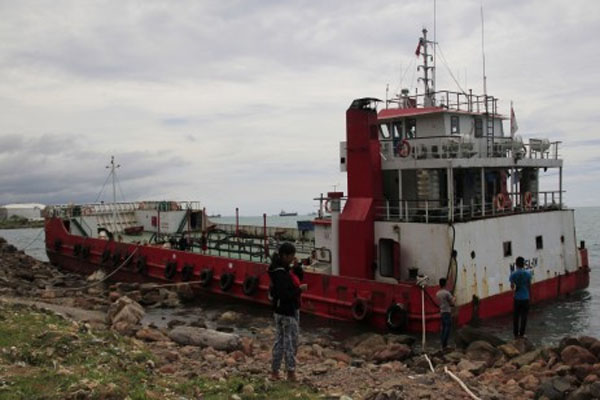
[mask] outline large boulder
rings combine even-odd
[[[386,348],[386,342],[383,336],[378,334],[370,334],[357,344],[351,349],[351,353],[356,356],[361,358],[370,359],[376,353]]]
[[[498,348],[508,359],[513,358],[519,356],[522,352],[511,343],[507,343],[502,345],[498,346]]]
[[[580,364],[594,364],[598,362],[598,359],[589,351],[583,347],[575,345],[569,345],[564,348],[561,352],[561,358],[564,363],[568,365],[572,366]]]
[[[496,360],[500,358],[501,354],[500,350],[499,350],[488,342],[483,340],[473,341],[467,348],[466,353],[467,358],[472,361],[485,361],[488,366],[492,366]]]
[[[373,360],[380,362],[394,361],[396,360],[401,361],[407,359],[411,354],[411,348],[405,344],[393,343],[382,350],[379,351],[373,355]]]
[[[528,365],[532,363],[541,357],[542,350],[541,349],[537,349],[526,353],[519,356],[511,360],[511,362],[519,367],[524,367],[522,366]]]
[[[468,347],[472,343],[478,341],[485,341],[494,346],[499,346],[506,343],[505,341],[492,334],[481,329],[466,325],[458,330],[455,336],[455,340],[458,347],[464,348]]]
[[[120,332],[126,326],[132,327],[138,325],[145,314],[144,308],[139,304],[126,296],[123,296],[113,303],[110,306],[107,313],[107,323],[113,327],[117,325],[121,327]]]
[[[170,331],[168,335],[174,342],[183,345],[192,345],[202,347],[210,347],[217,350],[226,351],[233,351],[241,348],[241,340],[239,336],[235,334],[222,332],[210,329],[182,326],[178,326]]]

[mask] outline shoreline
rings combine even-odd
[[[368,332],[337,340],[322,331],[301,329],[297,358],[299,383],[268,381],[274,331],[271,318],[261,315],[248,320],[247,315],[229,309],[218,315],[204,310],[192,314],[184,307],[194,301],[186,284],[168,288],[146,283],[108,283],[103,280],[107,271],[98,271],[89,277],[66,273],[26,255],[0,238],[0,352],[0,397],[6,393],[29,393],[31,398],[44,393],[48,398],[131,397],[139,398],[208,399],[310,399],[327,398],[343,400],[446,399],[465,399],[472,398],[448,372],[459,378],[474,395],[482,399],[588,399],[600,397],[600,340],[590,337],[564,337],[557,345],[535,346],[528,340],[504,341],[485,330],[468,326],[453,332],[454,349],[445,352],[427,347],[427,358],[421,351],[414,336]],[[144,321],[145,312],[159,307],[172,317],[163,328]],[[34,383],[47,376],[53,377],[47,384],[54,392],[36,388]],[[57,343],[62,343],[75,356],[69,357]],[[89,361],[101,357],[103,362],[91,365]],[[16,334],[22,330],[31,331],[31,336]]]
[[[7,220],[5,221],[0,221],[0,230],[23,229],[27,229],[44,228],[44,220],[38,221],[26,221],[28,222],[14,221]]]

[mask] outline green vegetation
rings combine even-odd
[[[117,334],[111,331],[99,331],[89,332],[84,325],[68,321],[52,313],[38,310],[28,306],[0,303],[0,399],[71,399],[81,398],[104,399],[177,399],[187,398],[220,399],[230,399],[234,393],[242,399],[317,399],[317,394],[299,386],[283,382],[269,383],[262,378],[246,379],[235,377],[219,382],[206,377],[185,378],[174,375],[161,374],[153,368],[155,358],[145,345],[138,341]],[[246,384],[252,384],[255,393],[248,395],[241,392]]]
[[[8,229],[31,228],[40,228],[44,226],[44,220],[36,221],[31,221],[25,218],[14,215],[9,218],[4,220],[0,220],[0,229]]]

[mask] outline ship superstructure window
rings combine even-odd
[[[392,125],[393,127],[392,134],[395,139],[402,138],[403,131],[402,133],[402,121],[394,121]]]
[[[451,134],[456,134],[460,132],[459,124],[459,120],[458,116],[451,116]]]
[[[479,138],[483,136],[483,121],[481,117],[476,117],[474,121],[474,125],[475,137]]]
[[[541,236],[536,236],[536,249],[541,250],[539,249],[543,249],[543,237]]]
[[[388,139],[391,137],[388,124],[380,124],[379,127],[380,134],[383,139]]]
[[[417,134],[416,119],[407,119],[406,122],[406,137],[410,139],[411,138],[416,138]]]
[[[503,249],[504,257],[511,257],[512,255],[512,245],[511,241],[505,241],[507,242],[503,242]]]

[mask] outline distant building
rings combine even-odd
[[[44,204],[34,203],[25,203],[23,204],[10,204],[4,205],[0,207],[0,220],[6,219],[10,219],[11,217],[16,216],[30,220],[38,220],[42,219],[42,212],[46,206]]]

